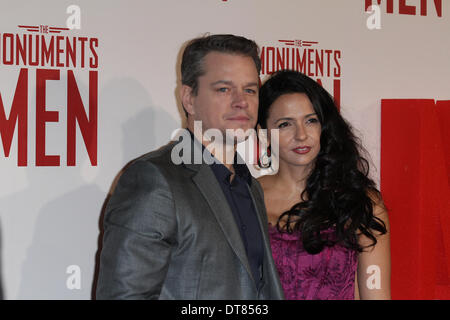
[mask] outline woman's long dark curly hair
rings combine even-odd
[[[361,253],[365,248],[358,243],[358,234],[364,234],[373,242],[366,247],[374,246],[377,242],[372,230],[379,231],[381,235],[387,233],[386,226],[382,220],[374,216],[373,209],[376,199],[381,199],[381,193],[377,190],[375,182],[369,177],[369,163],[362,155],[364,150],[359,139],[353,134],[351,126],[340,114],[330,94],[316,82],[300,72],[285,70],[275,73],[264,84],[260,89],[258,122],[263,129],[267,129],[267,120],[271,106],[276,99],[285,94],[296,93],[303,93],[307,95],[311,102],[321,124],[320,151],[315,161],[314,167],[307,180],[305,189],[300,196],[302,201],[296,204],[289,210],[281,214],[277,224],[278,231],[289,232],[300,231],[303,246],[308,253],[313,254],[320,253],[325,246],[332,246],[337,243]],[[320,233],[331,227],[335,228],[335,237],[327,237],[328,233]]]

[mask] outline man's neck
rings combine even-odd
[[[188,129],[193,135],[211,154],[231,172],[233,177],[235,172],[233,166],[237,147],[235,142],[233,145],[227,144],[223,141],[210,141],[203,139],[203,133],[197,130],[194,130],[188,126]]]

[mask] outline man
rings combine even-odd
[[[220,162],[209,165],[204,162],[198,164],[194,158],[196,152],[208,154],[207,144],[194,129],[194,121],[200,121],[204,130],[215,129],[226,135],[228,129],[240,129],[244,131],[255,127],[257,119],[260,62],[256,43],[245,38],[231,35],[213,35],[192,40],[184,51],[181,65],[182,81],[180,96],[187,118],[192,153],[179,164],[174,164],[172,152],[177,143],[171,143],[134,161],[123,173],[107,206],[104,224],[104,241],[101,255],[97,294],[97,299],[283,299],[282,290],[271,254],[267,231],[267,220],[261,186],[251,176],[245,165],[226,163],[220,153],[211,151],[211,156]],[[237,150],[235,144],[247,137],[239,135],[232,140],[232,154]]]

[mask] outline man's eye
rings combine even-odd
[[[252,89],[246,89],[245,91],[250,94],[256,94],[256,90]]]
[[[217,91],[222,92],[227,92],[228,90],[228,88],[224,87],[220,87],[222,88],[218,88]]]
[[[287,122],[283,122],[279,124],[278,127],[279,128],[283,128],[288,126],[290,124]]]

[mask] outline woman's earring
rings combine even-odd
[[[271,165],[271,152],[270,145],[265,152],[259,157],[258,162],[259,162],[258,165],[262,168],[269,168]]]

